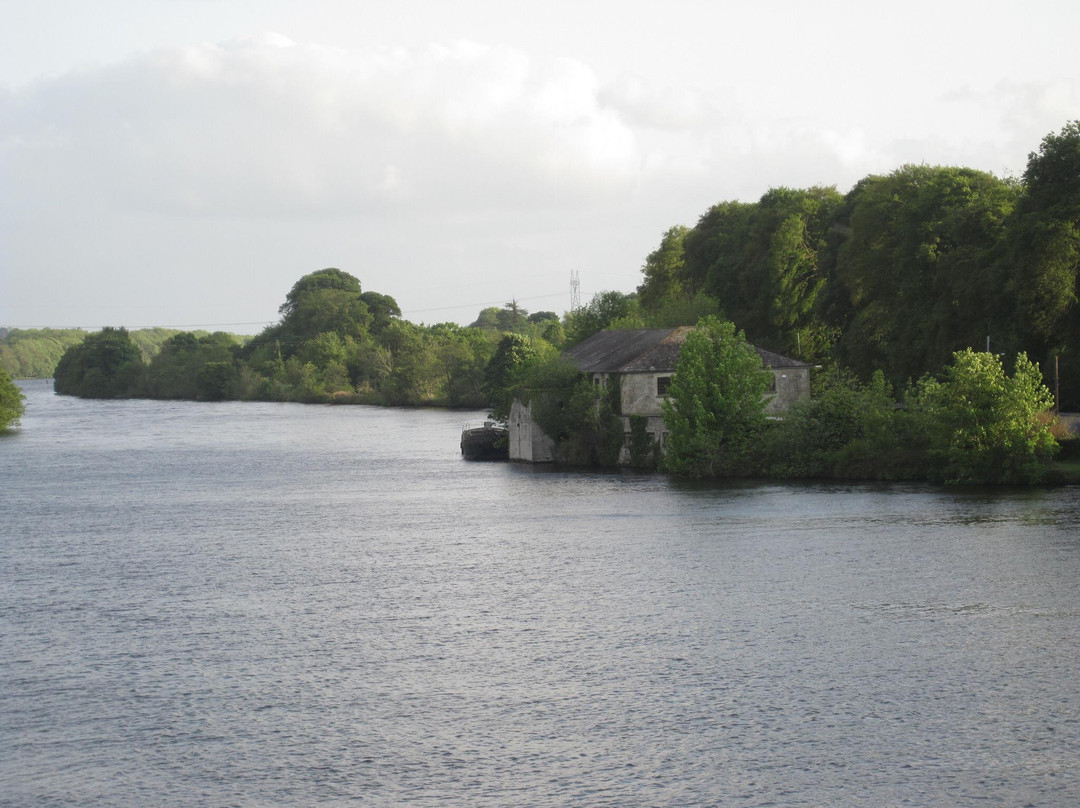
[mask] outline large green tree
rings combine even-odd
[[[595,294],[588,304],[567,316],[566,333],[566,345],[574,345],[602,330],[613,327],[637,327],[641,325],[636,294],[627,294],[616,291],[606,291]]]
[[[988,334],[999,348],[1015,344],[1015,334],[1008,324],[1014,305],[1007,299],[1001,256],[1008,219],[1019,194],[1018,186],[974,169],[908,165],[886,176],[867,177],[852,190],[848,237],[837,254],[836,276],[850,298],[852,315],[837,346],[838,357],[865,378],[879,368],[897,385],[946,364],[955,350],[984,344]]]
[[[524,377],[529,367],[551,352],[550,346],[516,333],[510,333],[502,336],[484,370],[484,392],[493,409],[493,417],[505,421],[509,416],[510,408],[518,386]]]
[[[279,310],[282,316],[279,323],[265,329],[248,344],[243,356],[254,364],[264,366],[279,359],[284,361],[299,353],[307,342],[326,332],[335,332],[339,337],[362,341],[374,321],[357,278],[337,268],[326,268],[304,276],[294,284]],[[371,298],[378,308],[383,328],[392,321],[396,305],[391,298]]]
[[[1080,119],[1066,124],[1060,132],[1047,135],[1036,152],[1030,154],[1023,180],[1023,194],[1010,227],[1012,284],[1018,303],[1018,318],[1025,337],[1024,344],[1033,354],[1048,360],[1060,354],[1063,368],[1062,395],[1068,407],[1080,407],[1080,250]]]
[[[307,297],[323,291],[332,291],[345,292],[359,297],[362,292],[360,281],[354,276],[337,268],[332,267],[316,271],[305,275],[296,282],[287,294],[285,301],[279,308],[279,313],[285,318],[293,315],[302,304]]]
[[[107,327],[98,332],[89,334],[81,344],[70,347],[61,358],[56,367],[54,387],[57,393],[90,398],[119,398],[136,396],[140,394],[144,366],[142,353],[126,329]]]
[[[638,290],[638,298],[642,309],[648,312],[656,312],[668,301],[687,296],[685,277],[684,241],[690,229],[682,225],[677,225],[670,228],[664,233],[658,248],[648,255],[642,268],[644,279]]]
[[[0,433],[12,426],[17,425],[25,409],[23,395],[8,373],[0,367]]]
[[[664,464],[668,471],[684,476],[709,477],[737,474],[746,470],[752,441],[765,424],[765,396],[771,382],[771,374],[764,369],[760,357],[732,323],[713,316],[702,319],[688,335],[682,347],[663,407],[664,422],[670,434]]]
[[[844,198],[833,188],[792,189],[783,187],[770,189],[755,203],[726,202],[713,206],[682,239],[681,265],[674,263],[670,273],[680,281],[677,287],[671,282],[650,284],[649,289],[676,288],[685,296],[704,292],[716,300],[726,316],[737,322],[757,343],[788,353],[815,356],[826,352],[833,337],[818,316],[817,300],[826,281],[820,268],[819,253],[828,238],[835,213],[841,206]],[[647,264],[646,269],[662,280],[666,275]],[[650,306],[655,310],[658,306],[650,297]]]

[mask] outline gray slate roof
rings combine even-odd
[[[571,348],[566,352],[582,372],[599,373],[673,372],[683,343],[693,327],[684,326],[679,328],[657,329],[607,330],[599,332]],[[774,369],[812,367],[808,363],[755,347],[755,351],[761,356],[763,365]]]

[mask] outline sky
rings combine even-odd
[[[771,187],[835,186],[844,193],[866,175],[888,173],[907,163],[966,166],[1017,178],[1044,137],[1080,116],[1080,62],[1074,46],[1080,11],[1076,0],[861,1],[589,0],[363,0],[0,0],[0,327],[166,326],[252,333],[275,321],[290,286],[308,272],[335,266],[359,277],[364,290],[391,295],[413,323],[472,322],[482,308],[516,302],[527,310],[565,312],[571,305],[571,274],[578,273],[582,303],[603,290],[634,291],[643,262],[673,225],[693,226],[711,205],[728,200],[755,201]]]

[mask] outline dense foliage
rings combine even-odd
[[[708,477],[736,474],[747,471],[752,441],[764,429],[766,396],[772,374],[764,369],[760,358],[733,323],[714,317],[701,319],[696,330],[689,333],[683,346],[663,404],[664,422],[671,435],[663,464],[671,472],[685,476]]]
[[[291,287],[281,307],[281,319],[245,344],[229,333],[169,332],[150,358],[135,342],[143,333],[109,328],[68,349],[56,370],[58,392],[93,397],[138,397],[210,400],[231,399],[481,407],[496,400],[489,367],[503,333],[445,323],[425,327],[400,319],[400,308],[391,296],[362,290],[359,280],[340,269],[328,268],[305,275]],[[518,307],[527,331],[551,328],[549,317],[532,319]],[[536,352],[549,353],[556,350],[540,337],[524,337]]]
[[[24,411],[24,397],[10,376],[4,369],[0,368],[0,433],[17,424]]]
[[[932,476],[946,482],[975,483],[1035,483],[1042,477],[1057,448],[1048,420],[1040,417],[1052,407],[1052,396],[1043,384],[1038,370],[1022,352],[1016,357],[1014,374],[1010,377],[1005,371],[999,356],[967,350],[956,353],[942,380],[927,377],[921,380],[912,400],[917,412],[925,422],[928,435]]]
[[[1027,484],[1042,480],[1058,448],[1047,413],[1053,402],[1036,366],[1023,354],[1017,355],[1013,375],[1007,374],[998,355],[969,350],[957,352],[940,377],[923,376],[900,406],[880,371],[866,384],[837,369],[822,375],[812,398],[798,402],[780,421],[767,422],[763,416],[762,365],[730,323],[708,319],[686,340],[663,412],[670,435],[664,466],[676,474],[697,477],[752,475],[787,478],[892,479],[927,479],[939,482]]]
[[[663,234],[659,247],[646,258],[638,299],[643,323],[667,325],[666,311],[696,302],[699,317],[706,300],[741,328],[755,345],[811,360],[839,362],[867,381],[879,369],[898,388],[949,363],[955,351],[986,348],[1010,355],[1023,351],[1038,359],[1045,373],[1060,359],[1062,408],[1080,408],[1080,120],[1045,138],[1019,182],[965,168],[906,165],[887,175],[866,177],[844,196],[832,188],[772,189],[754,203],[727,201],[710,207],[693,228],[673,227]]]
[[[14,378],[51,378],[56,365],[67,348],[82,342],[86,335],[85,331],[78,329],[10,329],[0,334],[0,368]]]
[[[57,363],[69,347],[80,344],[86,337],[88,332],[81,329],[0,329],[0,368],[5,370],[14,378],[49,378],[53,376]],[[175,329],[148,328],[129,331],[131,339],[139,349],[145,361],[150,361],[170,338],[181,332]],[[206,331],[191,332],[197,337],[206,336]]]
[[[129,397],[138,391],[144,367],[143,356],[126,329],[107,327],[98,332],[87,335],[83,342],[68,349],[61,358],[55,369],[55,389],[57,393],[73,395],[89,398],[118,398]]]

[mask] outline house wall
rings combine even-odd
[[[661,403],[663,398],[657,395],[657,378],[661,376],[670,377],[671,373],[632,373],[624,374],[621,379],[621,411],[623,415],[662,416],[662,411]]]
[[[810,367],[805,367],[794,368],[770,369],[774,376],[776,391],[766,404],[766,413],[772,415],[783,413],[798,400],[810,397]]]
[[[620,384],[620,398],[625,434],[629,435],[630,429],[629,415],[647,416],[647,430],[662,446],[666,445],[668,433],[663,423],[661,405],[664,397],[657,395],[657,377],[671,377],[671,372],[645,372],[621,374],[594,374],[594,383],[603,387],[615,383]],[[511,409],[509,427],[509,455],[511,460],[539,463],[554,461],[554,442],[533,422],[531,405],[515,400]],[[810,396],[810,367],[772,369],[776,388],[766,404],[766,413],[772,415],[783,413],[796,401]],[[629,461],[628,442],[619,461],[625,464]]]
[[[538,463],[554,461],[554,441],[543,432],[533,421],[531,403],[527,404],[517,399],[512,402],[508,426],[509,460]]]
[[[642,415],[652,417],[661,416],[664,397],[657,395],[657,381],[659,377],[671,377],[670,371],[659,373],[632,373],[624,374],[621,379],[621,406],[623,415]],[[775,392],[771,394],[766,406],[766,412],[771,415],[783,413],[796,401],[810,396],[810,367],[771,369],[774,377]]]

